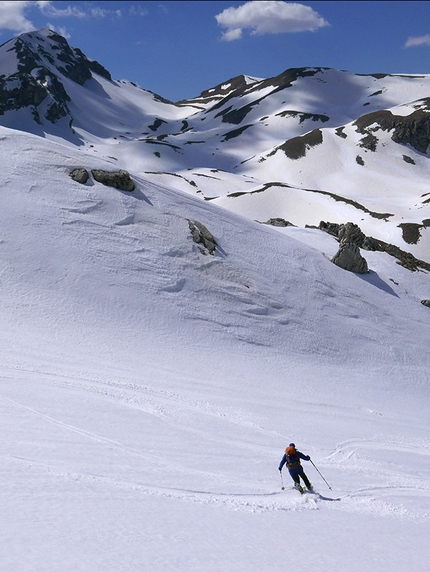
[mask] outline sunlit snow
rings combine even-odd
[[[399,224],[410,212],[419,222],[427,216],[429,204],[415,199],[428,192],[428,157],[412,150],[416,169],[395,154],[382,133],[380,155],[366,154],[367,170],[355,163],[357,133],[347,111],[358,107],[385,82],[379,102],[394,107],[409,90],[407,79],[348,76],[341,93],[331,90],[328,81],[341,80],[342,72],[326,71],[327,84],[312,77],[298,81],[285,108],[316,111],[306,84],[315,83],[314,98],[327,101],[332,123],[325,131],[325,154],[319,145],[297,162],[271,153],[285,122],[275,115],[286,94],[279,91],[249,113],[255,125],[220,146],[220,140],[239,125],[220,125],[213,111],[206,115],[205,130],[197,131],[196,107],[169,104],[128,82],[111,82],[96,75],[83,86],[62,77],[71,99],[72,130],[65,119],[54,125],[34,123],[27,108],[1,115],[0,303],[1,567],[3,572],[263,572],[299,569],[305,572],[428,572],[430,511],[429,365],[430,309],[420,302],[430,298],[429,272],[407,270],[386,253],[365,251],[370,273],[359,275],[340,269],[330,261],[340,245],[335,238],[306,224],[353,221],[374,236],[401,243]],[[278,472],[280,459],[291,440],[313,460],[303,465],[316,491],[300,496],[286,470]],[[96,183],[92,175],[84,186],[68,176],[74,169],[128,169],[137,189],[130,193]],[[395,210],[392,225],[316,191],[337,192],[380,212]],[[218,242],[214,255],[203,252],[191,235],[189,221],[204,224]],[[296,226],[277,228],[261,223],[274,216],[289,218]],[[295,137],[313,128],[287,118]],[[413,251],[428,260],[425,232]],[[341,122],[352,146],[344,146],[334,130]],[[416,98],[428,96],[430,77],[426,76]],[[180,152],[166,145],[164,136],[180,143]],[[3,70],[10,72],[13,57],[7,52]],[[153,134],[160,144],[157,148],[144,140]],[[251,88],[256,78],[244,78]]]

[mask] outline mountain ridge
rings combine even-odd
[[[430,234],[424,222],[430,217],[430,210],[424,196],[430,171],[427,153],[430,141],[429,97],[430,76],[380,73],[365,75],[323,67],[291,68],[272,78],[257,78],[241,75],[205,90],[197,97],[173,103],[130,82],[112,80],[111,75],[101,64],[90,59],[55,32],[44,30],[23,35],[0,46],[0,124],[66,142],[104,156],[123,168],[146,175],[153,180],[196,195],[256,220],[286,219],[299,226],[317,226],[321,221],[337,223],[352,222],[362,226],[364,233],[402,248],[408,247],[418,258],[429,258]],[[401,225],[418,225],[421,230],[415,242],[405,241]],[[341,196],[348,208],[341,213],[329,197]],[[309,189],[327,199],[309,202]],[[377,221],[366,213],[391,213]],[[393,206],[391,196],[399,197],[404,193],[403,208],[396,198]],[[293,199],[305,194],[300,209]],[[263,188],[268,189],[255,200],[255,193]],[[288,198],[285,188],[294,189]]]

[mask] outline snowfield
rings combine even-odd
[[[298,567],[305,572],[428,571],[430,520],[429,356],[430,310],[419,302],[430,297],[429,273],[407,271],[385,253],[365,252],[371,272],[363,277],[344,271],[329,262],[339,244],[322,231],[300,228],[273,229],[130,171],[137,188],[131,194],[90,181],[82,186],[68,176],[73,167],[112,169],[112,160],[1,126],[0,292],[1,524],[1,572],[103,572],[112,571],[273,572]],[[317,493],[300,496],[283,470],[283,491],[277,466],[290,440],[311,457],[331,488],[325,483],[310,462],[303,465]],[[204,223],[219,243],[214,255],[203,255],[192,239],[188,220]]]

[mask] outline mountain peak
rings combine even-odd
[[[12,41],[13,45],[8,51],[15,49],[18,60],[18,71],[31,73],[35,67],[39,67],[42,65],[55,72],[59,71],[63,75],[82,85],[93,76],[91,72],[97,73],[110,80],[112,79],[110,73],[99,63],[86,57],[80,49],[71,47],[65,38],[53,30],[47,29],[42,29],[37,31],[21,34],[16,40]],[[52,67],[56,68],[54,71]]]
[[[34,119],[41,125],[44,118],[54,123],[63,117],[69,115],[68,102],[70,98],[64,84],[66,78],[80,85],[84,85],[92,76],[93,72],[111,81],[111,75],[101,64],[88,58],[78,48],[72,48],[64,37],[50,29],[43,29],[32,32],[24,33],[0,46],[0,66],[3,73],[0,77],[0,116],[9,111],[30,108]],[[47,103],[43,111],[38,107],[43,102]]]

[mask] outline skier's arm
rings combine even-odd
[[[279,470],[281,471],[283,467],[286,462],[286,455],[285,453],[281,461],[279,466]]]
[[[302,459],[306,461],[309,461],[310,460],[310,456],[309,455],[305,455],[299,451],[297,451],[298,456]]]

